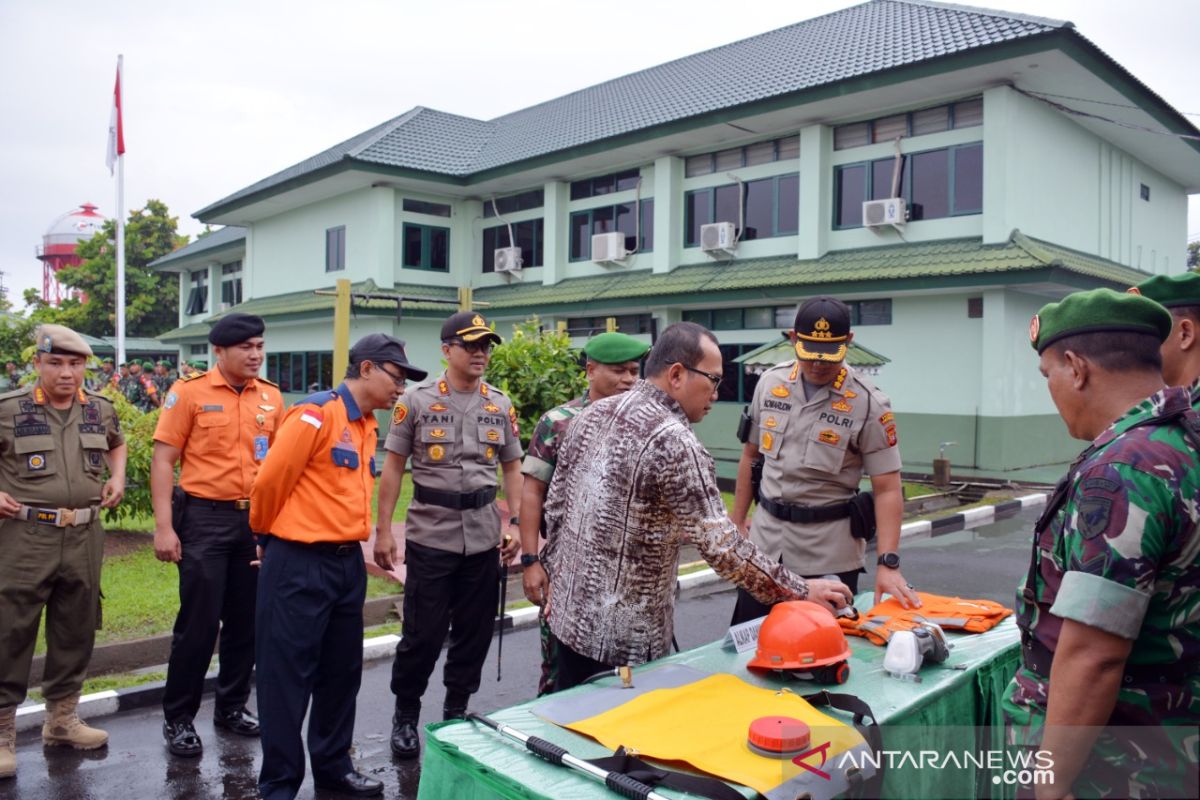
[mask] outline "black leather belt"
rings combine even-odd
[[[359,543],[319,542],[291,542],[318,552],[333,555],[344,556],[362,553],[362,549]]]
[[[188,505],[196,505],[218,509],[248,511],[250,507],[250,499],[224,500],[215,500],[186,494]]]
[[[414,498],[419,502],[436,505],[446,508],[457,510],[475,509],[484,507],[492,503],[497,495],[497,487],[486,487],[467,493],[447,492],[427,488],[414,483]]]
[[[1166,684],[1173,685],[1181,685],[1195,677],[1198,668],[1181,662],[1167,664],[1126,664],[1123,669],[1122,685]],[[1022,660],[1025,667],[1031,671],[1043,677],[1049,678],[1054,654],[1039,641],[1022,630]]]
[[[759,497],[758,502],[760,507],[772,515],[781,520],[807,524],[833,521],[850,517],[850,503],[843,503],[825,506],[813,507],[791,505],[775,501],[765,497]]]

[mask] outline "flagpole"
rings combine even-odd
[[[125,337],[125,274],[124,197],[124,155],[118,150],[117,161],[117,198],[116,221],[116,268],[115,285],[116,291],[115,306],[116,316],[117,364],[126,362]],[[123,55],[118,55],[117,72],[121,106],[120,113],[123,117],[124,94],[123,83]]]

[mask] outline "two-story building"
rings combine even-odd
[[[779,337],[802,298],[824,292],[845,299],[855,312],[856,342],[888,361],[875,380],[894,400],[906,462],[928,465],[941,441],[955,441],[954,463],[994,471],[1062,462],[1076,452],[1049,400],[1027,338],[1028,319],[1042,304],[1079,288],[1128,286],[1150,275],[1184,270],[1187,195],[1200,187],[1200,131],[1067,22],[914,0],[876,0],[635,73],[487,121],[418,107],[199,210],[199,220],[231,226],[157,262],[180,273],[181,327],[168,335],[187,357],[205,351],[205,324],[229,305],[267,318],[270,376],[291,392],[329,382],[333,297],[313,293],[348,277],[357,293],[351,337],[382,330],[407,340],[414,363],[437,368],[439,324],[464,286],[502,331],[534,314],[584,337],[615,316],[621,330],[645,337],[680,319],[699,321],[717,332],[727,358],[721,401],[696,430],[718,452],[734,450],[735,419],[757,376],[733,360]]]

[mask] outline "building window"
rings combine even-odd
[[[207,309],[207,283],[208,269],[201,269],[190,273],[191,287],[186,307],[186,314],[191,315],[206,313]]]
[[[426,215],[450,218],[452,210],[451,205],[410,199],[404,199],[402,206],[405,212],[422,214]]]
[[[984,310],[984,297],[968,298],[967,305],[967,314],[968,318],[975,319],[982,318]]]
[[[196,356],[203,356],[207,358],[210,345],[202,343],[200,344],[193,344],[189,345],[189,355]]]
[[[800,140],[798,135],[753,144],[741,147],[691,156],[685,160],[685,177],[692,177],[720,172],[732,169],[799,158],[800,148]]]
[[[792,174],[744,182],[743,214],[739,215],[739,185],[730,184],[687,192],[684,199],[685,246],[699,245],[701,225],[716,222],[737,222],[744,216],[744,229],[740,233],[739,240],[748,240],[795,234],[798,230],[799,202],[799,175]]]
[[[333,357],[330,351],[309,351],[304,352],[270,353],[266,356],[267,378],[277,384],[282,391],[289,392],[305,393],[333,388],[333,376],[332,371]]]
[[[893,141],[898,137],[916,136],[983,125],[983,101],[980,96],[951,104],[839,126],[834,129],[834,150],[841,150],[876,143]]]
[[[345,270],[345,239],[346,235],[345,226],[338,226],[326,230],[326,272]]]
[[[240,260],[232,263],[222,265],[221,292],[221,303],[226,307],[237,305],[243,302],[242,279],[242,264]]]
[[[625,203],[591,209],[572,213],[569,220],[570,240],[569,258],[573,261],[589,260],[591,256],[591,235],[609,232],[620,232],[625,234],[625,247],[626,251],[652,252],[654,243],[653,236],[654,202],[652,198],[641,200],[641,246],[635,246],[636,232],[635,203]]]
[[[904,198],[909,204],[911,221],[981,213],[983,200],[983,150],[981,142],[909,154],[903,158],[898,185],[898,196]],[[890,157],[869,162],[863,162],[835,167],[834,182],[834,228],[849,228],[862,226],[862,202],[867,199],[883,199],[891,196],[895,159]]]
[[[717,402],[729,402],[748,403],[752,401],[755,388],[760,378],[759,374],[749,372],[742,364],[736,363],[735,359],[762,346],[761,344],[719,345],[723,360],[722,381],[718,390]]]
[[[543,218],[512,223],[512,230],[515,241],[509,242],[508,226],[504,225],[487,228],[482,231],[483,237],[482,268],[483,273],[494,272],[494,251],[499,248],[514,246],[521,247],[523,267],[527,268],[544,266],[543,256],[544,222]]]
[[[619,315],[614,318],[618,331],[629,335],[646,334],[653,334],[655,328],[652,314],[630,314],[628,315]],[[600,316],[593,317],[571,318],[566,319],[568,334],[575,337],[595,335],[607,331],[607,325],[608,317]]]
[[[640,178],[640,170],[633,169],[625,171],[572,182],[570,186],[570,200],[584,199],[627,190],[635,189]]]
[[[501,214],[510,214],[543,207],[544,203],[544,189],[537,189],[501,198],[495,198],[495,205]],[[490,218],[496,215],[492,200],[488,198],[483,201],[483,218]]]
[[[449,271],[449,244],[450,230],[446,228],[405,223],[403,227],[403,267],[439,271]]]
[[[1145,201],[1150,201],[1150,187],[1145,184],[1140,184],[1140,198]]]
[[[851,326],[892,325],[892,299],[876,299],[846,302],[851,312]]]

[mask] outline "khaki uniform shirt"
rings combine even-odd
[[[823,506],[847,501],[855,492],[863,475],[880,475],[901,469],[894,418],[888,398],[854,370],[846,366],[832,383],[816,389],[807,401],[798,362],[789,362],[768,370],[757,384],[752,405],[751,439],[765,458],[761,488],[762,497],[790,505]],[[805,576],[843,572],[863,567],[866,542],[851,536],[849,518],[810,525],[783,521],[760,508],[754,515],[750,538],[772,558],[782,558],[783,564]]]
[[[385,449],[408,458],[414,483],[431,490],[462,493],[497,485],[497,465],[522,458],[515,407],[501,391],[483,381],[473,392],[456,392],[444,373],[436,381],[408,392],[396,403]],[[471,555],[496,547],[500,540],[500,516],[495,502],[478,509],[457,510],[420,502],[414,498],[407,512],[405,539],[436,549]]]
[[[100,503],[106,465],[104,455],[125,442],[111,401],[101,395],[81,389],[70,409],[54,409],[40,387],[35,384],[0,395],[0,488],[16,500],[29,506],[61,508],[86,508]]]

